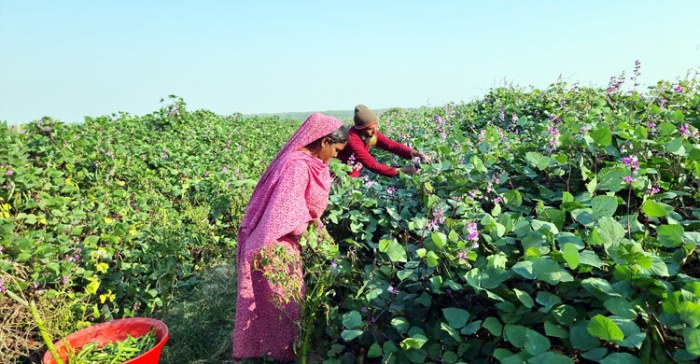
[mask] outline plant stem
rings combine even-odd
[[[629,191],[628,189],[627,209],[627,221],[628,239],[632,239],[631,235],[631,231],[630,212],[630,206],[631,200],[632,186],[630,182]]]
[[[10,297],[22,305],[29,309],[33,319],[36,323],[42,337],[49,350],[57,364],[65,364],[56,351],[51,338],[48,332],[45,327],[45,324],[39,313],[37,309],[34,300],[29,303],[12,292],[8,290],[7,293]]]

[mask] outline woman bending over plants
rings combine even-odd
[[[320,219],[327,206],[331,180],[328,164],[347,143],[349,134],[338,119],[315,112],[300,127],[271,163],[259,181],[250,200],[238,234],[238,295],[234,335],[233,360],[265,356],[275,360],[295,360],[294,343],[297,332],[295,322],[299,316],[299,308],[296,300],[289,299],[290,295],[304,295],[305,290],[301,263],[301,248],[299,241],[311,221],[322,226]],[[283,249],[287,259],[280,263],[288,266],[288,273],[293,284],[281,286],[267,279],[264,270],[258,269],[258,260],[266,256],[264,252]]]

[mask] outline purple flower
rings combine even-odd
[[[680,86],[678,86],[672,90],[676,91],[674,92],[679,92],[683,91],[683,87],[679,85]]]
[[[634,181],[634,178],[631,176],[627,176],[624,178],[625,182],[630,183]]]
[[[337,268],[338,265],[336,261],[334,260],[332,260],[331,265],[333,268]]]
[[[497,197],[494,201],[494,203],[498,204],[498,203],[502,202],[502,198],[501,197]]]
[[[463,260],[466,260],[467,258],[467,252],[465,251],[461,251],[459,254],[459,258]]]
[[[478,246],[479,241],[478,228],[477,223],[473,222],[468,222],[467,225],[467,234],[468,232],[467,239],[471,241],[472,241],[471,249],[479,247]]]
[[[638,157],[636,156],[633,156],[629,157],[623,157],[622,159],[623,163],[627,166],[630,171],[632,171],[636,170],[640,168],[639,165]]]
[[[650,195],[654,195],[660,192],[660,189],[658,187],[654,187],[650,189],[649,193]]]
[[[14,171],[13,170],[9,170],[4,173],[6,174],[4,175],[9,176],[14,174]]]
[[[77,250],[79,253],[82,252],[82,248],[78,248]]]
[[[682,136],[685,137],[689,136],[690,134],[689,129],[689,125],[688,123],[684,123],[683,126],[680,127],[680,131],[682,132]]]
[[[205,177],[209,177],[209,173],[207,171],[204,175]]]
[[[386,190],[387,194],[391,197],[393,197],[396,191],[396,188],[394,187],[388,187]]]
[[[360,310],[362,311],[360,312],[366,312],[367,310],[367,308],[363,306]]]
[[[228,168],[224,166],[224,168],[223,166],[221,170],[223,173],[227,173],[228,172]]]
[[[387,290],[389,293],[396,294],[397,292],[397,291],[394,287],[390,285]]]

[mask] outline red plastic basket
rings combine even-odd
[[[167,326],[162,322],[158,320],[149,318],[125,318],[117,320],[101,323],[78,331],[71,334],[64,339],[57,341],[54,345],[59,356],[66,362],[68,354],[65,346],[64,341],[70,344],[73,349],[78,349],[87,344],[94,342],[101,345],[116,341],[120,341],[126,339],[128,334],[134,337],[139,337],[145,335],[153,327],[156,332],[157,343],[152,349],[145,353],[124,363],[125,364],[158,364],[160,357],[162,348],[168,339],[169,335]],[[43,357],[43,363],[48,364],[56,364],[55,360],[48,350]]]

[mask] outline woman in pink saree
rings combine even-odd
[[[259,181],[252,195],[238,233],[238,295],[234,336],[233,359],[237,360],[265,356],[274,360],[295,360],[294,343],[297,331],[294,321],[299,318],[299,308],[294,300],[280,306],[273,304],[274,295],[281,295],[282,288],[268,281],[260,270],[255,268],[254,259],[261,250],[272,246],[284,248],[286,255],[296,257],[300,262],[301,253],[300,238],[312,221],[320,225],[320,219],[327,206],[331,180],[328,164],[347,143],[348,133],[338,119],[315,112],[300,127],[271,163]],[[302,296],[304,291],[301,266],[290,268],[290,275],[300,284]]]

